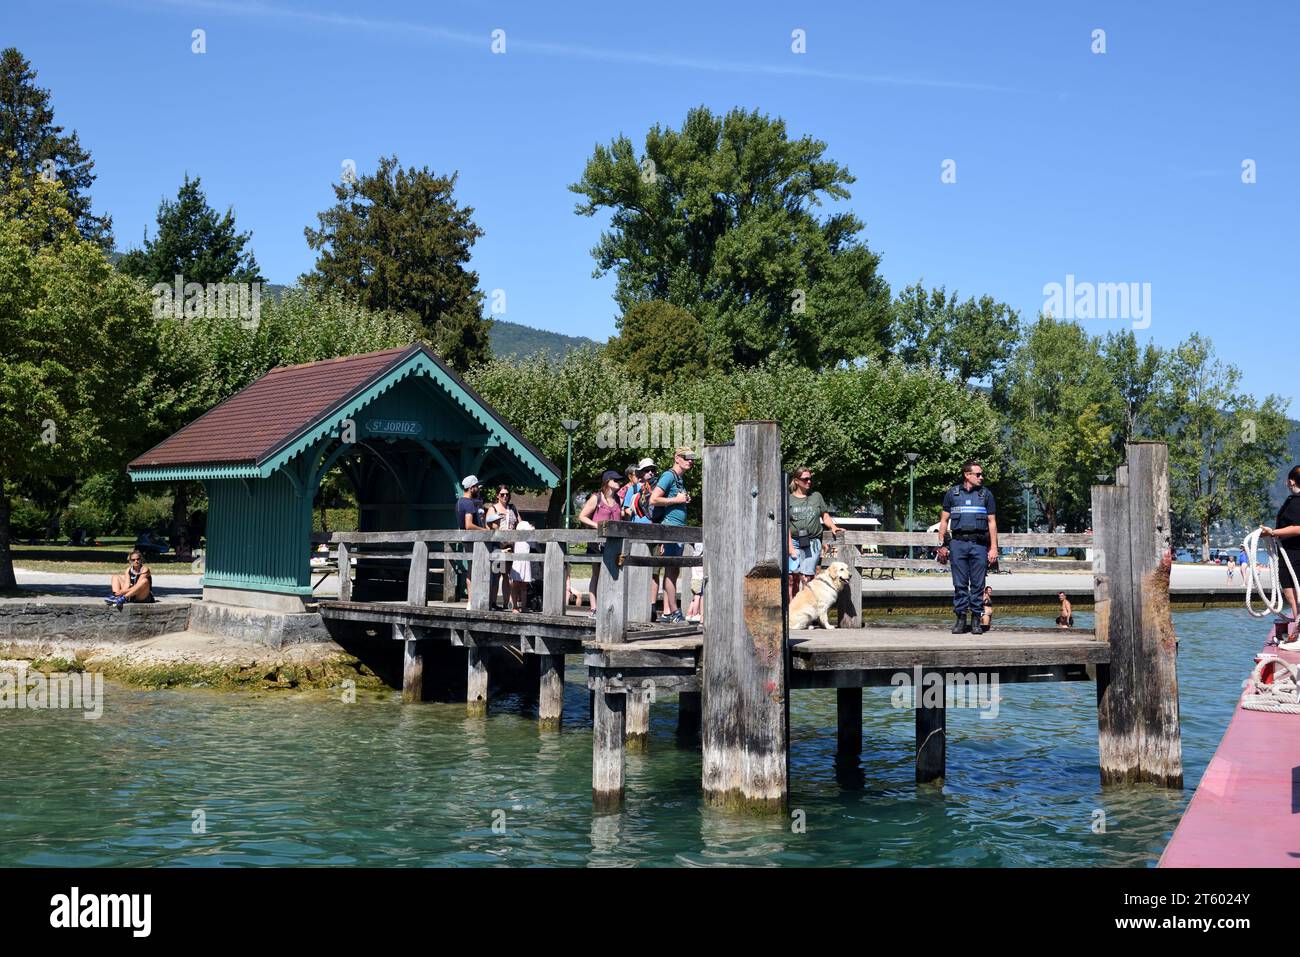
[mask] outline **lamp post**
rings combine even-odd
[[[919,454],[909,452],[904,454],[909,464],[909,503],[907,524],[909,533],[913,532],[914,486],[914,463]],[[913,556],[913,547],[909,539],[908,554],[909,561]]]
[[[571,470],[573,433],[581,426],[581,421],[570,419],[563,419],[560,423],[567,434],[566,465],[565,527],[570,528],[571,498]]]
[[[1026,533],[1030,533],[1032,526],[1031,503],[1031,492],[1034,487],[1034,483],[1028,482],[1024,482],[1023,486],[1025,494],[1026,518]]]

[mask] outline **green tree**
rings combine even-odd
[[[223,216],[208,205],[199,177],[191,180],[187,175],[174,201],[161,200],[157,215],[157,233],[155,239],[143,238],[143,248],[127,252],[118,263],[119,269],[142,280],[146,286],[162,283],[172,284],[176,275],[181,275],[185,283],[255,282],[262,281],[254,255],[245,248],[252,234],[236,231],[233,210],[229,207]]]
[[[1116,451],[1122,458],[1124,444],[1145,433],[1151,412],[1151,402],[1156,393],[1162,351],[1150,342],[1139,350],[1135,334],[1130,331],[1108,333],[1101,346],[1101,355],[1108,377],[1115,387],[1116,403],[1108,417],[1115,426]]]
[[[1223,519],[1253,524],[1268,518],[1269,491],[1285,458],[1289,423],[1286,417],[1287,401],[1271,394],[1261,402],[1240,391],[1240,370],[1217,359],[1211,342],[1196,333],[1163,356],[1158,381],[1158,401],[1153,402],[1153,430],[1170,444],[1170,494],[1175,536],[1196,534],[1204,561],[1209,557],[1211,527]]]
[[[847,200],[853,178],[844,167],[824,158],[825,143],[806,137],[790,139],[783,121],[737,108],[720,118],[700,106],[690,111],[680,130],[655,126],[647,133],[641,157],[626,135],[596,149],[572,191],[583,197],[575,209],[582,216],[610,210],[610,225],[593,250],[597,275],[617,271],[616,299],[624,315],[638,302],[660,300],[685,309],[700,320],[707,335],[711,365],[752,367],[771,357],[816,369],[883,352],[890,314],[888,286],[878,272],[879,257],[857,238],[864,225],[847,211],[820,218],[814,212],[824,199]]]
[[[1100,342],[1076,324],[1040,315],[1010,363],[996,396],[1009,424],[1009,441],[1013,461],[1022,481],[1032,483],[1034,496],[1051,531],[1066,518],[1074,524],[1085,524],[1090,503],[1090,489],[1098,473],[1113,471],[1118,461],[1111,427],[1104,412],[1114,401],[1114,391],[1100,353]]]
[[[919,281],[904,290],[893,303],[893,352],[909,364],[931,366],[962,383],[993,378],[1002,372],[1020,336],[1019,314],[1009,306],[986,295],[977,300],[972,297],[962,303],[956,293],[948,294],[943,286],[927,291]]]
[[[76,132],[65,133],[64,128],[55,124],[49,90],[36,85],[37,73],[17,48],[9,47],[0,52],[0,183],[5,187],[39,176],[47,181],[54,179],[63,187],[80,235],[107,250],[112,248],[111,218],[94,216],[89,191],[95,179],[94,164],[88,151],[81,147]],[[21,173],[20,180],[14,180],[11,175],[15,170]]]
[[[467,268],[471,247],[484,233],[472,220],[473,208],[459,205],[453,196],[457,175],[437,176],[427,168],[401,168],[396,156],[380,158],[378,170],[333,187],[338,203],[318,215],[320,229],[305,228],[308,245],[319,253],[314,272],[304,277],[304,283],[344,294],[370,309],[407,311],[416,316],[433,349],[453,367],[462,372],[490,358],[490,319],[483,318],[477,274]]]
[[[11,166],[0,197],[0,434],[6,438],[0,445],[0,589],[15,587],[9,528],[10,502],[20,481],[81,474],[111,462],[125,463],[146,404],[141,372],[152,362],[155,334],[150,299],[136,281],[113,270],[99,245],[80,237],[63,188]]]
[[[633,304],[618,321],[619,334],[608,342],[609,357],[626,366],[629,372],[655,391],[675,383],[699,376],[708,367],[708,345],[705,331],[697,319],[684,309],[662,301],[648,301]]]
[[[261,277],[253,253],[245,248],[251,234],[237,232],[232,208],[220,215],[209,206],[198,177],[192,180],[187,175],[174,201],[162,200],[157,211],[157,236],[151,241],[146,234],[142,248],[127,252],[118,263],[118,269],[141,280],[148,288],[160,282],[170,288],[178,275],[183,283],[261,282]],[[184,365],[164,363],[158,367],[157,393],[169,397],[181,397],[181,401],[160,401],[154,410],[152,441],[160,441],[193,418],[192,402],[185,399],[193,390],[192,370]],[[173,486],[170,532],[174,541],[188,522],[191,496],[199,491],[198,483],[182,482]]]
[[[557,361],[538,354],[518,360],[493,359],[468,373],[467,382],[562,470],[565,464],[567,435],[559,422],[569,418],[582,423],[573,436],[572,485],[574,493],[594,490],[601,472],[612,467],[621,473],[638,458],[637,451],[610,442],[600,424],[620,415],[620,406],[628,413],[652,410],[652,398],[641,383],[602,349],[573,350]],[[565,489],[563,479],[552,494],[546,523],[553,528],[562,525]]]

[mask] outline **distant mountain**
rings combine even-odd
[[[543,353],[554,359],[562,358],[568,352],[597,345],[596,341],[589,338],[570,336],[543,330],[507,321],[495,319],[490,331],[490,339],[493,355],[502,358],[516,358],[539,352]]]

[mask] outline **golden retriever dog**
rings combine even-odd
[[[851,577],[848,565],[841,561],[835,561],[810,580],[806,586],[794,597],[789,606],[789,626],[791,630],[810,629],[814,622],[819,622],[824,629],[833,629],[827,618],[828,611],[835,603],[840,592]]]

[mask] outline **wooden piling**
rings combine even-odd
[[[702,782],[707,801],[715,805],[783,811],[788,798],[788,673],[786,575],[788,548],[784,475],[781,467],[779,426],[774,422],[744,422],[737,425],[734,444],[707,446],[704,455],[704,566],[709,592],[709,610],[705,618],[702,687]]]
[[[395,624],[394,629],[403,639],[402,703],[420,703],[423,699],[423,683],[424,657],[422,643],[416,639],[411,629]]]
[[[466,632],[467,656],[467,689],[466,694],[467,712],[477,714],[485,713],[487,709],[488,693],[488,671],[482,650],[471,642],[472,640]]]
[[[340,542],[337,551],[339,590],[339,601],[350,601],[352,596],[351,561],[350,551],[346,543]]]
[[[938,688],[937,703],[932,694],[927,694],[927,675],[932,672],[923,669],[920,682],[915,689],[915,763],[917,783],[940,781],[944,778],[946,767],[946,689],[941,681]]]
[[[537,656],[539,675],[539,692],[538,701],[539,727],[544,730],[558,730],[561,723],[563,707],[564,675],[565,662],[563,654],[546,654]]]
[[[644,750],[648,744],[651,699],[653,695],[652,688],[630,689],[626,695],[626,747],[631,750]]]
[[[1167,445],[1156,441],[1127,444],[1127,466],[1117,470],[1117,484],[1092,488],[1094,536],[1094,600],[1097,640],[1110,642],[1111,658],[1105,675],[1098,674],[1098,736],[1101,777],[1104,784],[1149,782],[1168,787],[1182,787],[1183,779],[1176,665],[1177,647],[1169,604],[1171,553]]]
[[[837,752],[840,758],[857,758],[861,755],[863,694],[861,687],[843,687],[837,689]]]
[[[565,578],[564,547],[558,542],[550,541],[545,544],[543,572],[543,590],[542,594],[543,614],[552,615],[562,615],[566,613],[567,601],[565,586]]]
[[[606,694],[603,687],[594,688],[592,793],[594,809],[599,812],[617,810],[622,803],[624,787],[624,750],[627,694]]]
[[[862,625],[862,595],[863,589],[861,572],[857,565],[856,561],[860,554],[859,548],[855,545],[844,542],[834,542],[833,546],[836,550],[832,560],[844,561],[848,565],[850,572],[850,579],[844,588],[839,593],[836,606],[838,610],[837,628],[856,628]]]

